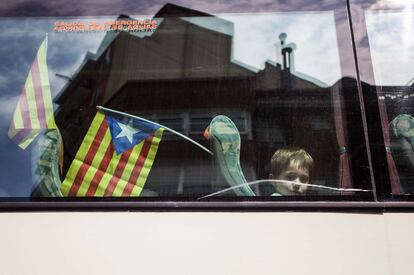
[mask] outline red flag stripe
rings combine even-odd
[[[107,186],[105,191],[104,196],[111,196],[117,185],[120,179],[128,161],[131,154],[134,148],[130,148],[129,150],[123,153],[122,154],[114,173],[111,178]]]
[[[41,128],[47,128],[45,109],[43,96],[42,91],[42,87],[40,78],[40,74],[38,62],[36,57],[32,65],[31,72],[33,84],[35,99],[37,108],[37,112],[40,125]]]
[[[70,196],[76,196],[77,193],[89,168],[99,148],[105,134],[108,129],[108,126],[105,119],[103,119],[95,137],[91,144],[85,157],[80,168],[79,169],[72,185],[68,194]]]
[[[132,172],[128,181],[128,183],[125,187],[123,191],[122,196],[129,196],[131,193],[141,172],[142,168],[147,157],[152,144],[153,136],[153,135],[146,139],[140,154],[134,166],[134,168]]]
[[[19,130],[18,131],[12,138],[12,139],[15,143],[20,144],[22,142],[32,133],[33,129],[28,129],[24,128]]]
[[[20,112],[22,119],[24,128],[32,128],[31,123],[30,117],[29,108],[27,100],[27,93],[25,88],[24,88],[20,97],[19,103],[20,107]]]
[[[101,180],[103,177],[109,165],[109,164],[114,152],[114,148],[112,143],[109,143],[109,144],[97,171],[96,171],[87,191],[86,196],[94,196]]]

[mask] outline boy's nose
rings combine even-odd
[[[301,186],[298,184],[295,183],[299,183],[299,179],[294,180],[295,184],[292,185],[292,187],[293,191],[298,192],[300,190]]]

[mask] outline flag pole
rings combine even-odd
[[[211,155],[214,156],[214,155],[210,150],[198,143],[192,139],[170,128],[155,122],[136,116],[126,113],[118,111],[101,106],[99,106],[95,107],[99,110],[107,111],[110,112],[125,116],[139,120],[144,121],[148,123],[154,124],[159,126],[175,134],[192,143],[198,147],[205,151]]]

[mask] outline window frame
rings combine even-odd
[[[362,109],[362,117],[365,121],[363,125],[367,141],[367,145],[371,179],[374,194],[371,200],[355,201],[350,200],[344,201],[323,201],[271,201],[263,199],[255,201],[240,199],[197,201],[189,201],[173,198],[158,200],[151,199],[137,200],[123,198],[117,199],[98,199],[89,198],[60,200],[52,199],[14,198],[0,199],[0,211],[4,212],[11,211],[70,211],[75,210],[98,211],[102,210],[115,211],[123,211],[127,210],[136,211],[228,211],[238,210],[247,211],[311,211],[344,212],[355,211],[380,212],[391,211],[402,212],[414,210],[414,198],[403,198],[404,201],[389,201],[397,198],[390,196],[381,196],[385,191],[389,190],[389,179],[386,167],[385,148],[383,138],[377,138],[382,135],[380,124],[378,106],[371,90],[362,85],[360,62],[363,58],[358,53],[358,46],[355,41],[368,30],[361,30],[357,18],[351,11],[359,8],[353,5],[352,0],[344,0],[347,12],[353,50],[360,104]],[[191,117],[186,114],[181,114],[183,121],[183,129],[190,135],[192,134],[190,126]],[[251,118],[244,112],[246,130],[243,134],[251,135]],[[377,120],[373,129],[381,135],[372,134],[367,126],[369,122]],[[378,143],[382,149],[371,146]],[[367,118],[367,113],[372,113],[372,118]],[[372,61],[369,56],[369,62],[372,67]],[[156,121],[160,117],[154,117]]]

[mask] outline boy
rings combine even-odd
[[[277,150],[271,158],[271,166],[270,179],[279,180],[283,180],[283,182],[275,182],[274,184],[276,191],[272,196],[291,195],[305,195],[307,188],[306,184],[309,184],[310,173],[313,167],[314,162],[312,158],[305,150],[295,147],[290,147]]]

